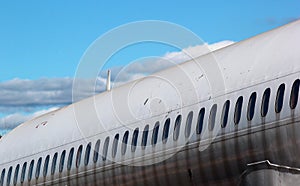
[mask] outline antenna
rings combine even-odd
[[[106,86],[106,90],[109,91],[111,90],[111,72],[109,69],[107,72],[107,79]]]

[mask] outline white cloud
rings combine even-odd
[[[73,79],[71,78],[54,78],[50,79],[44,78],[45,79],[33,80],[15,79],[5,82],[0,82],[0,113],[4,113],[8,115],[0,119],[0,131],[6,129],[12,129],[21,123],[39,115],[65,105],[72,103]],[[190,47],[187,48],[179,52],[170,52],[159,58],[147,58],[123,67],[116,67],[111,69],[112,73],[112,81],[114,86],[118,86],[125,83],[165,69],[188,60],[192,57],[197,57],[227,46],[233,43],[232,41],[223,41],[213,44],[208,44]],[[105,90],[106,76],[106,72],[102,71],[97,80],[87,81],[80,80],[80,85],[76,90],[77,100],[85,98]],[[36,112],[36,108],[41,108],[51,108],[49,109]],[[23,112],[34,112],[33,114],[27,115],[19,114]],[[94,90],[91,92],[86,90]]]
[[[34,114],[26,115],[18,113],[11,114],[6,116],[5,117],[0,119],[0,129],[3,130],[7,130],[15,128],[17,126],[22,123],[31,119],[39,116],[44,114],[58,109],[58,107],[51,107],[53,108],[41,110],[33,113]]]

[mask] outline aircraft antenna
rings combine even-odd
[[[107,79],[106,86],[106,90],[109,91],[111,90],[111,72],[109,69],[107,72]]]

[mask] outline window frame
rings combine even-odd
[[[97,162],[99,158],[99,153],[101,140],[99,139],[98,139],[95,144],[95,146],[93,156],[93,162],[96,163],[97,163]]]
[[[142,137],[141,145],[143,150],[146,148],[148,139],[149,129],[149,125],[146,125],[144,128],[143,132]]]
[[[20,181],[22,184],[25,180],[27,166],[27,162],[24,162],[22,166],[21,175],[20,177]]]
[[[11,179],[13,168],[11,165],[10,167],[7,174],[6,185],[10,185],[11,181]]]
[[[42,157],[40,157],[37,162],[35,176],[36,179],[38,179],[40,174],[42,159]]]
[[[229,116],[230,106],[230,100],[226,100],[223,106],[221,118],[221,128],[226,128],[226,127],[228,123]]]
[[[217,104],[213,104],[212,108],[211,106],[208,122],[208,130],[211,132],[214,130],[216,121],[217,114],[217,110],[218,108]]]
[[[54,175],[56,170],[56,166],[58,157],[58,152],[56,152],[53,156],[51,166],[51,175]]]
[[[234,124],[237,125],[239,124],[242,117],[243,105],[244,100],[243,96],[240,96],[237,100],[235,105],[234,118]]]
[[[109,136],[107,137],[106,138],[104,142],[103,149],[102,160],[105,161],[106,161],[108,152],[110,137]]]
[[[131,147],[131,151],[134,152],[136,151],[137,144],[139,131],[139,130],[138,126],[134,131],[132,137]]]
[[[170,125],[171,121],[170,118],[167,118],[164,124],[163,132],[162,136],[162,140],[163,144],[166,144],[168,140],[169,134]]]
[[[72,147],[69,152],[67,163],[67,169],[69,172],[72,168],[74,153],[74,147]]]
[[[84,164],[86,167],[89,163],[91,151],[91,145],[92,145],[90,141],[86,147],[84,159]]]
[[[112,146],[112,157],[115,158],[117,153],[118,147],[119,138],[119,134],[117,133],[114,138]]]
[[[125,132],[123,136],[121,150],[121,154],[124,155],[126,154],[127,147],[128,143],[129,135],[129,131],[128,130],[126,131]]]
[[[153,129],[151,141],[152,146],[154,147],[157,143],[159,134],[160,123],[161,122],[157,121],[154,126]]]
[[[34,161],[33,159],[30,163],[28,171],[28,175],[27,178],[29,182],[32,180],[32,177],[34,165]]]
[[[188,138],[189,138],[191,134],[191,130],[193,119],[193,114],[194,116],[193,111],[190,111],[188,114],[187,118],[186,118],[185,133],[185,137]]]
[[[43,177],[46,177],[48,172],[48,170],[50,159],[50,155],[47,155],[44,162],[43,171]]]
[[[284,83],[282,83],[278,88],[276,96],[275,105],[275,111],[276,113],[280,113],[282,111],[284,103],[285,93],[285,88],[286,90],[285,86],[286,87]]]
[[[6,170],[5,167],[3,170],[2,168],[0,180],[0,185],[3,186],[5,180],[5,176]]]
[[[269,88],[265,89],[265,90],[263,94],[261,105],[261,115],[262,117],[266,117],[269,111],[270,103],[271,94],[271,90],[272,89]]]
[[[174,127],[173,140],[176,141],[177,141],[179,137],[181,124],[182,120],[182,115],[178,115],[176,118]]]
[[[20,166],[18,163],[15,169],[13,180],[13,184],[16,185],[18,180],[18,177]]]
[[[197,135],[201,135],[201,134],[203,130],[204,122],[205,114],[206,110],[205,107],[202,107],[199,111],[197,120],[196,133]]]
[[[300,90],[299,92],[300,86],[300,79],[296,79],[298,80],[295,80],[292,86],[290,95],[290,99],[289,104],[291,109],[293,110],[297,107],[299,100],[299,94]]]
[[[59,164],[59,173],[62,173],[64,168],[65,158],[66,154],[66,150],[62,150],[64,151],[61,153]]]
[[[83,145],[80,145],[78,148],[76,156],[76,168],[79,168],[81,163],[82,152],[83,150]]]
[[[257,100],[257,94],[256,92],[252,92],[252,93],[249,98],[247,110],[247,119],[248,121],[252,121],[254,117],[255,113],[256,104]]]

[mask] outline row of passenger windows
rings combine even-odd
[[[20,174],[20,181],[22,184],[25,180],[26,172],[29,183],[33,178],[37,179],[40,177],[42,161],[42,157],[40,157],[36,163],[35,172],[34,171],[35,160],[31,161],[27,171],[27,161],[23,165]],[[50,170],[51,175],[55,174],[57,164],[58,162],[58,171],[61,173],[64,169],[64,164],[67,153],[65,149],[60,155],[59,162],[58,161],[58,153],[55,153],[52,158],[52,162]],[[291,109],[295,109],[298,103],[300,79],[298,79],[293,84],[290,96],[289,105]],[[280,113],[283,107],[285,90],[285,84],[281,84],[278,88],[275,103],[275,112]],[[261,105],[261,116],[264,117],[267,115],[269,108],[271,92],[271,88],[267,88],[264,92]],[[254,118],[257,96],[257,92],[253,92],[250,97],[247,108],[247,120],[250,121]],[[241,95],[236,102],[234,110],[234,124],[236,125],[240,123],[244,99]],[[230,102],[228,99],[223,106],[221,118],[221,127],[224,128],[227,126],[229,118]],[[213,132],[216,122],[217,104],[214,104],[210,110],[208,121],[208,130]],[[196,128],[196,134],[200,135],[202,133],[205,114],[205,108],[201,108],[198,114]],[[186,119],[185,124],[184,136],[187,138],[190,137],[194,112],[190,111]],[[173,140],[176,141],[179,139],[180,131],[182,120],[182,116],[178,115],[175,120],[173,132]],[[169,137],[171,121],[168,117],[164,124],[161,139],[163,144],[165,144]],[[153,128],[150,144],[154,147],[158,142],[160,123],[156,122]],[[135,152],[138,144],[139,128],[136,128],[133,133],[130,143],[131,143],[131,152]],[[127,149],[127,145],[129,141],[129,131],[125,131],[122,139],[121,150],[121,155],[125,155]],[[146,125],[142,133],[141,148],[145,149],[147,145],[149,133],[149,125]],[[117,154],[118,146],[120,139],[120,135],[116,134],[113,139],[112,146],[112,158],[115,158]],[[85,148],[84,160],[83,164],[86,166],[89,164],[92,145],[90,141]],[[75,160],[75,164],[76,168],[80,167],[83,150],[83,145],[80,145],[77,149]],[[110,137],[106,137],[103,144],[102,161],[106,161],[110,141]],[[74,152],[76,150],[72,147],[68,153],[67,164],[66,168],[69,172],[72,169]],[[93,162],[97,163],[99,158],[100,144],[100,139],[95,142],[93,157]],[[48,154],[44,160],[44,164],[42,172],[43,177],[47,177],[50,158]],[[18,180],[20,165],[18,164],[14,171],[13,180],[13,184],[16,184]],[[13,167],[10,167],[7,172],[6,185],[10,185],[12,175]],[[0,186],[4,184],[6,169],[3,169],[1,173],[0,182]]]

